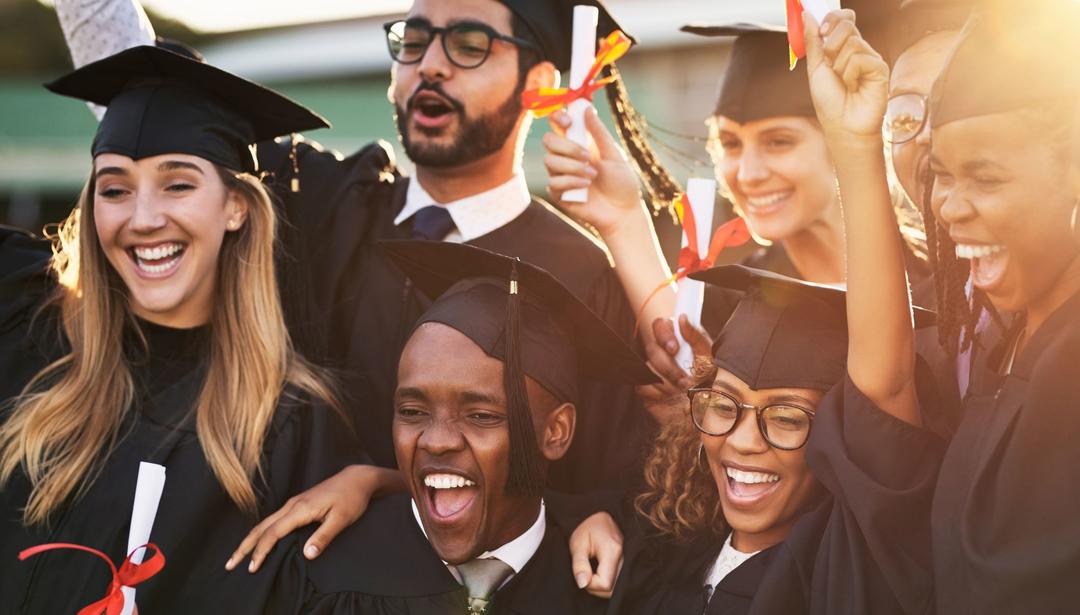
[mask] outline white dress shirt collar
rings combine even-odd
[[[502,561],[511,567],[518,575],[535,554],[539,547],[546,532],[546,507],[541,499],[538,517],[529,529],[511,541],[491,551],[486,551],[478,556],[477,559],[496,558]],[[427,537],[415,500],[411,500],[412,508],[415,519],[423,534]],[[456,578],[460,579],[455,567],[444,562]]]
[[[395,226],[402,224],[422,208],[431,205],[445,206],[456,227],[444,240],[459,243],[470,241],[493,231],[511,222],[523,213],[532,200],[525,178],[521,172],[517,172],[509,181],[490,190],[448,203],[437,203],[422,186],[417,178],[410,178],[407,188],[405,205],[394,221]]]

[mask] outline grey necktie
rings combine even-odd
[[[469,615],[482,615],[488,612],[492,594],[515,572],[508,564],[496,558],[472,560],[456,567],[468,592],[468,599],[467,606]]]

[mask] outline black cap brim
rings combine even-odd
[[[270,89],[213,66],[156,46],[137,46],[86,65],[45,85],[52,92],[105,106],[135,83],[152,80],[175,81],[197,87],[233,109],[252,125],[254,141],[260,141],[291,133],[330,127],[330,123],[315,112]]]

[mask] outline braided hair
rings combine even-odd
[[[669,209],[682,190],[674,176],[664,167],[647,139],[647,121],[630,102],[627,89],[619,71],[613,64],[607,67],[608,75],[614,77],[614,81],[607,86],[606,91],[611,112],[621,141],[633,164],[638,175],[643,181],[647,200],[656,214],[664,209]]]
[[[924,192],[919,206],[925,226],[927,256],[934,279],[937,304],[937,322],[939,342],[951,358],[955,358],[957,354],[970,348],[974,339],[975,329],[983,309],[990,306],[982,291],[974,290],[970,302],[965,291],[970,269],[966,261],[956,256],[955,245],[947,233],[939,227],[932,210],[931,203],[935,177],[929,166],[924,173]]]

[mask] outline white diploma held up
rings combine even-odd
[[[595,60],[599,9],[594,6],[578,5],[574,7],[571,64],[569,82],[569,88],[574,89],[581,87]],[[571,102],[567,109],[571,122],[567,132],[567,138],[582,146],[588,147],[588,134],[585,122],[585,113],[592,104],[587,100],[579,99]],[[567,202],[584,203],[588,197],[588,188],[580,188],[565,192],[562,196],[562,200]]]
[[[685,314],[692,325],[700,326],[705,290],[705,283],[687,278],[683,278],[678,281],[675,315],[675,332],[680,345],[675,362],[688,373],[693,363],[693,352],[689,345],[683,338],[678,324],[680,315]],[[697,240],[696,252],[703,257],[708,253],[712,232],[713,216],[717,183],[712,179],[690,178],[687,184],[686,195],[695,221]],[[682,246],[687,248],[688,240],[684,232]]]
[[[830,11],[835,10],[827,0],[803,0],[802,5],[805,10],[810,13],[819,24],[823,21],[826,16]]]
[[[134,549],[150,542],[150,536],[165,483],[165,466],[141,461],[139,470],[126,552],[131,553]],[[135,588],[124,586],[122,590],[124,597],[124,604],[120,615],[131,615],[135,608]],[[130,557],[133,564],[141,564],[146,550],[141,550]]]

